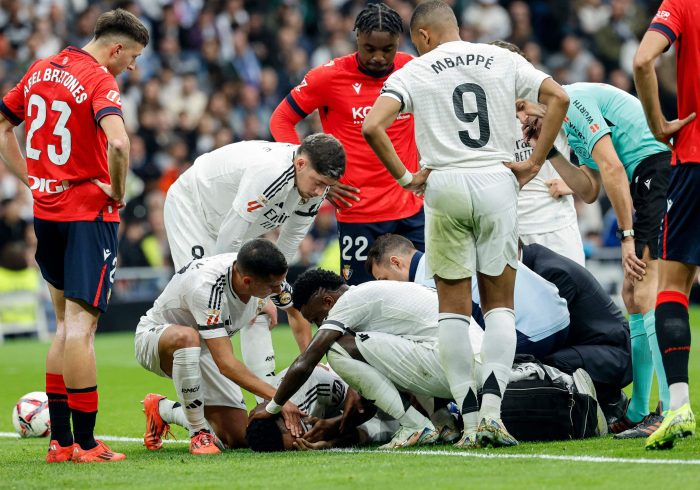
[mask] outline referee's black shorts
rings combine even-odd
[[[649,247],[649,252],[652,259],[659,259],[659,237],[661,230],[662,221],[666,207],[666,198],[671,172],[671,159],[672,153],[668,151],[652,155],[642,160],[635,170],[630,185],[630,190],[635,211],[634,231],[636,255],[641,259],[645,247]]]

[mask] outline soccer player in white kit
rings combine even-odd
[[[440,361],[446,372],[452,394],[461,411],[465,429],[458,446],[518,444],[500,421],[500,406],[514,355],[516,342],[513,306],[513,293],[517,261],[517,180],[502,164],[513,159],[515,103],[517,99],[548,101],[543,128],[548,142],[554,142],[568,106],[568,97],[559,85],[519,56],[497,47],[460,41],[458,24],[451,7],[444,2],[432,0],[416,6],[410,24],[412,41],[421,55],[390,76],[363,125],[363,134],[390,173],[406,188],[425,192],[427,273],[435,276],[440,304],[439,335]],[[477,405],[472,352],[467,338],[471,312],[471,277],[476,273],[481,294],[486,328],[482,350],[483,370],[483,394],[481,408]],[[411,176],[396,153],[385,131],[399,113],[414,114],[417,144],[424,170]],[[537,147],[521,167],[539,169],[545,160],[547,149]]]
[[[315,134],[305,138],[300,145],[254,141],[234,143],[198,157],[193,166],[180,176],[167,192],[164,211],[165,225],[175,269],[179,270],[192,260],[221,253],[237,252],[244,242],[263,235],[279,227],[281,231],[277,243],[288,263],[292,261],[302,240],[310,227],[328,189],[343,175],[345,167],[345,153],[340,142],[331,135]],[[243,354],[246,364],[260,377],[274,374],[275,363],[270,332],[266,316],[262,315],[241,331],[241,337],[251,337],[246,341],[247,349]],[[288,309],[290,324],[301,350],[307,345],[311,335],[310,330],[298,313]],[[285,290],[276,304],[284,308],[290,300],[289,290]]]
[[[255,239],[244,244],[238,254],[222,254],[194,261],[176,273],[154,304],[141,319],[136,329],[135,340],[136,359],[146,369],[158,375],[173,379],[182,413],[187,422],[191,437],[190,452],[194,454],[219,454],[221,444],[210,428],[230,447],[245,447],[244,435],[247,415],[240,387],[264,398],[270,398],[276,391],[235,358],[229,337],[246,325],[260,310],[264,298],[279,292],[287,271],[286,261],[275,245],[265,239]],[[144,440],[148,449],[160,449],[167,427],[159,411],[178,407],[159,406],[162,396],[143,400],[148,424]],[[285,407],[285,420],[299,415],[298,407],[290,404]]]

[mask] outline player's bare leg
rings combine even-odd
[[[68,461],[72,458],[73,450],[73,436],[70,423],[70,410],[68,406],[68,399],[63,374],[63,354],[65,342],[65,300],[63,292],[48,284],[56,319],[56,332],[47,353],[46,362],[46,389],[49,405],[49,410],[52,428],[50,444],[46,458],[46,462],[61,462]]]
[[[173,379],[181,406],[187,422],[191,437],[190,452],[194,454],[213,454],[220,453],[220,442],[215,435],[211,433],[206,421],[201,389],[202,381],[200,366],[200,338],[198,332],[190,327],[178,325],[171,325],[161,335],[159,341],[159,354],[161,369]]]
[[[646,445],[647,449],[663,449],[672,447],[675,439],[695,434],[696,422],[690,406],[688,378],[688,362],[690,347],[690,329],[688,313],[688,298],[696,272],[696,266],[674,261],[661,260],[659,264],[659,293],[657,299],[657,317],[656,330],[669,385],[670,397],[670,406],[664,414],[665,418],[660,427],[647,438]]]
[[[496,446],[510,446],[518,443],[507,431],[501,420],[501,403],[509,378],[514,358],[517,341],[515,330],[514,299],[513,300],[516,270],[507,265],[499,276],[489,276],[478,272],[477,277],[481,300],[481,306],[484,313],[485,331],[481,352],[482,366],[482,376],[481,383],[483,395],[479,415],[479,425],[477,433],[477,443],[481,446],[491,445]]]
[[[244,409],[222,406],[205,406],[204,412],[207,421],[213,429],[213,431],[226,448],[233,449],[248,447],[245,436],[248,420],[248,414]]]
[[[469,328],[471,312],[471,278],[452,280],[445,279],[435,276],[439,302],[439,318],[438,341],[440,362],[445,372],[452,395],[460,410],[464,424],[463,438],[455,445],[466,447],[473,447],[476,442],[475,436],[478,423],[477,381],[475,377],[474,362],[474,355],[469,338]]]
[[[73,423],[73,430],[76,446],[73,455],[73,462],[106,462],[125,460],[125,455],[111,451],[103,442],[94,440],[94,430],[98,406],[98,399],[96,377],[96,365],[94,349],[94,337],[100,311],[79,299],[65,298],[65,345],[63,353],[63,371]]]

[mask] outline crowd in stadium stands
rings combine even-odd
[[[163,201],[168,187],[202,153],[239,140],[271,139],[267,123],[273,110],[309,69],[356,49],[352,27],[356,14],[368,2],[356,0],[218,0],[173,0],[99,1],[77,0],[0,0],[0,93],[7,93],[34,60],[59,52],[65,45],[84,46],[89,40],[98,14],[117,5],[137,15],[150,29],[152,41],[138,60],[138,69],[119,78],[124,115],[131,142],[131,174],[127,186],[127,205],[122,212],[120,267],[170,265],[163,220]],[[483,42],[504,39],[520,46],[537,67],[551,74],[561,84],[585,81],[608,83],[634,93],[631,75],[633,54],[659,2],[648,0],[510,0],[455,0],[451,2],[461,23],[462,39]],[[30,193],[0,164],[0,268],[14,268],[33,261],[32,203]],[[333,212],[330,206],[319,213],[316,226],[300,247],[299,267],[323,263],[337,268],[338,256]],[[608,242],[607,236],[617,227],[605,216],[609,206],[603,196],[594,206],[578,203],[580,227],[589,255]],[[669,120],[675,117],[675,61],[671,53],[663,57],[659,71],[663,109]],[[416,1],[383,0],[408,20]],[[305,132],[320,131],[319,118],[309,118],[302,127]],[[400,50],[415,53],[406,32]]]

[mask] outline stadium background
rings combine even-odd
[[[168,187],[202,153],[235,141],[270,138],[268,122],[274,108],[311,68],[355,50],[353,22],[366,1],[326,0],[219,1],[189,0],[88,1],[84,0],[0,0],[0,91],[3,95],[16,83],[34,60],[59,52],[65,45],[83,46],[89,41],[97,15],[110,8],[123,7],[138,16],[150,30],[151,42],[137,62],[137,70],[119,76],[125,120],[131,142],[127,205],[122,212],[118,270],[110,312],[101,319],[101,330],[131,329],[171,275],[171,263],[163,222],[163,201]],[[537,67],[551,74],[562,84],[582,81],[607,82],[634,94],[631,72],[632,56],[659,2],[624,0],[514,0],[449,0],[458,16],[463,40],[490,41],[503,38],[520,46]],[[0,164],[0,324],[30,324],[37,320],[52,328],[53,317],[46,289],[35,265],[31,193]],[[577,201],[578,216],[589,264],[613,295],[618,294],[621,273],[614,215],[604,194],[593,206]],[[304,240],[290,274],[321,263],[326,269],[339,267],[334,212],[329,204],[323,208],[311,233]],[[672,52],[665,55],[659,68],[663,108],[670,118],[675,112],[675,63]],[[416,1],[386,0],[408,22]],[[315,114],[298,127],[303,134],[322,130]],[[403,34],[401,50],[415,53],[408,34]],[[17,131],[23,146],[23,127]]]

